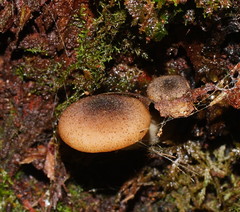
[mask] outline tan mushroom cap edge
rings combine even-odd
[[[151,120],[151,116],[148,110],[144,104],[136,98],[125,96],[110,94],[100,94],[98,95],[84,98],[70,105],[61,115],[58,126],[59,134],[63,141],[74,149],[84,152],[94,153],[101,152],[108,152],[118,150],[131,145],[141,140],[148,131]]]

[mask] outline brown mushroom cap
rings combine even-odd
[[[167,76],[162,76],[154,79],[149,85],[147,89],[147,94],[149,98],[155,102],[159,102],[162,100],[171,100],[175,99],[180,98],[189,91],[190,87],[187,80],[183,77],[178,75],[165,75]]]
[[[151,121],[150,113],[142,102],[135,98],[125,96],[110,94],[102,94],[84,98],[70,105],[61,115],[58,126],[60,136],[64,142],[73,148],[80,151],[92,153],[101,152],[107,152],[117,150],[131,145],[142,139],[147,132]]]
[[[153,101],[155,108],[159,111],[161,116],[166,117],[171,117],[175,118],[182,117],[186,117],[190,115],[194,109],[193,101],[192,99],[192,95],[190,91],[190,87],[187,80],[183,77],[178,75],[169,75],[165,76],[162,76],[155,79],[150,83],[147,89],[147,94],[149,98]]]

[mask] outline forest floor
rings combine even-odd
[[[68,0],[16,1],[0,0],[0,189],[0,211],[123,211],[169,211],[217,211],[240,211],[240,71],[240,2],[236,0],[109,0]],[[67,106],[83,97],[110,92],[146,96],[146,89],[151,80],[162,75],[181,75],[188,80],[192,93],[194,110],[185,117],[160,117],[152,102],[149,109],[159,122],[159,141],[151,146],[140,142],[140,147],[136,149],[94,154],[78,152],[67,146],[58,135],[57,124],[61,113]]]

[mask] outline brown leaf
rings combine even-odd
[[[44,159],[46,154],[46,149],[43,145],[39,145],[36,149],[34,148],[30,148],[28,149],[26,157],[19,163],[21,164],[27,164],[31,163],[36,160]]]
[[[53,181],[55,180],[55,161],[56,163],[55,153],[56,151],[54,143],[51,140],[50,143],[48,145],[48,149],[45,162],[44,167],[44,171],[47,175],[48,178]]]

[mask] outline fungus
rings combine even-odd
[[[153,101],[154,105],[155,108],[160,112],[161,116],[165,117],[169,117],[169,116],[174,118],[181,117],[185,117],[191,114],[191,113],[194,109],[193,103],[191,95],[190,87],[187,80],[183,77],[178,75],[169,75],[167,76],[162,76],[154,79],[149,85],[147,89],[147,94],[149,98]]]
[[[70,105],[62,114],[59,120],[58,128],[60,136],[64,142],[73,148],[80,151],[92,153],[113,151],[121,149],[131,145],[141,140],[148,131],[151,120],[151,116],[145,105],[138,99],[131,97],[113,94],[100,94],[98,95],[84,98]]]

